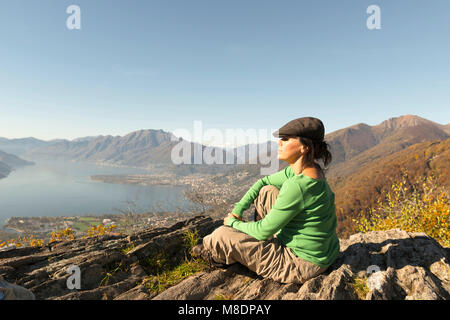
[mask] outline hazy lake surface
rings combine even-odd
[[[139,213],[153,211],[174,210],[178,208],[187,208],[193,204],[184,198],[183,193],[184,187],[174,186],[143,186],[120,184],[109,184],[91,180],[90,175],[119,174],[135,174],[150,173],[141,169],[131,168],[120,168],[100,166],[94,164],[54,161],[36,162],[36,165],[24,167],[11,172],[9,176],[0,180],[0,229],[8,217],[17,216],[29,217],[34,216],[67,216],[89,214],[100,215],[104,213],[117,214],[122,210],[127,210],[130,200],[137,204],[135,212]]]

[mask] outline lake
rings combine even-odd
[[[184,198],[183,191],[186,187],[178,186],[144,186],[120,184],[109,184],[91,180],[90,175],[125,174],[149,174],[149,172],[142,169],[133,168],[101,166],[89,163],[80,163],[56,161],[35,161],[36,165],[23,167],[11,172],[9,176],[0,180],[0,229],[7,218],[14,216],[28,217],[33,216],[69,216],[89,214],[100,215],[104,213],[117,214],[122,210],[127,210],[131,201],[136,204],[135,213],[176,210],[178,208],[186,209],[193,206],[191,202]]]

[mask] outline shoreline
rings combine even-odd
[[[21,235],[26,231],[22,230],[13,228],[6,228],[2,226],[0,227],[0,231],[2,231],[8,233],[14,233],[20,235]]]
[[[103,182],[101,183],[120,184],[138,185],[147,186],[172,186],[176,187],[190,185],[192,184],[174,176],[169,176],[149,175],[135,174],[137,175],[129,174],[112,174],[110,175],[91,175],[90,178],[92,181]]]
[[[40,237],[47,237],[52,232],[59,232],[64,229],[69,228],[76,232],[81,234],[85,233],[93,227],[101,225],[105,227],[115,225],[118,231],[126,233],[151,226],[159,227],[185,219],[195,212],[186,210],[182,212],[163,211],[154,213],[150,212],[138,213],[134,213],[130,215],[116,214],[96,214],[77,216],[51,216],[45,217],[41,216],[31,217],[10,217],[0,228],[5,234],[20,236],[31,234]]]

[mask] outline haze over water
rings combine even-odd
[[[7,218],[14,216],[26,217],[35,216],[69,216],[89,214],[100,215],[104,213],[117,214],[129,207],[127,201],[134,201],[137,205],[135,213],[140,213],[153,211],[174,210],[178,207],[185,208],[193,204],[185,199],[183,193],[184,187],[174,186],[144,186],[120,184],[109,184],[91,180],[90,175],[117,174],[144,174],[149,172],[142,169],[99,166],[94,164],[56,161],[36,161],[35,165],[21,168],[14,171],[6,178],[0,180],[0,229]]]

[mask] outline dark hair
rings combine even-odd
[[[312,140],[308,138],[302,137],[298,137],[300,142],[307,147],[309,150],[305,156],[303,166],[319,166],[322,170],[327,167],[332,160],[332,156],[329,150],[330,146],[326,141],[322,140],[323,141]],[[322,160],[324,167],[323,169],[315,160]]]

